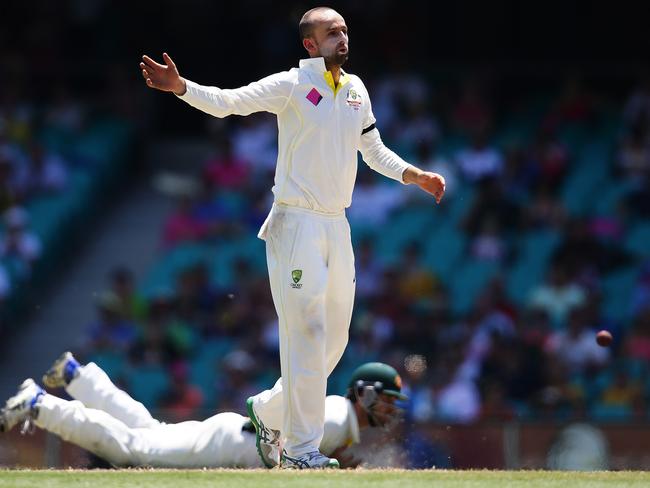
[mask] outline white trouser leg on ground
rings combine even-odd
[[[35,420],[36,426],[58,435],[63,439],[90,451],[116,466],[146,466],[176,468],[222,467],[261,467],[255,448],[254,437],[246,438],[241,430],[244,417],[230,412],[216,415],[202,422],[191,421],[168,425],[162,424],[149,428],[131,428],[105,412],[85,407],[80,401],[68,401],[46,394],[40,399],[38,415]]]
[[[40,400],[39,411],[34,423],[39,427],[60,436],[63,440],[68,441],[90,451],[116,466],[128,466],[137,464],[133,451],[142,449],[141,442],[137,433],[120,421],[103,411],[87,408],[79,401],[68,401],[46,394]]]
[[[83,403],[86,407],[103,411],[122,422],[127,426],[135,428],[156,426],[161,423],[154,419],[143,404],[135,400],[125,392],[116,387],[105,372],[97,365],[92,362],[80,367],[78,376],[65,388],[69,395]]]
[[[285,440],[285,448],[290,456],[298,456],[317,449],[323,434],[324,404],[327,378],[338,362],[346,346],[354,293],[354,269],[349,227],[344,217],[336,218],[316,216],[290,211],[279,211],[270,221],[267,236],[267,259],[272,293],[280,325],[280,352],[282,377],[272,389],[255,396],[255,408],[265,426],[282,431]],[[296,269],[303,271],[299,283],[294,283],[291,272]]]

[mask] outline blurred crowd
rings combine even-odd
[[[375,111],[384,140],[410,161],[444,175],[448,183],[447,200],[437,207],[425,194],[383,180],[362,165],[349,215],[356,243],[357,292],[349,348],[330,381],[330,392],[341,393],[353,368],[366,360],[383,360],[400,369],[411,401],[404,405],[409,423],[443,422],[452,424],[519,419],[586,419],[610,421],[647,420],[650,413],[648,371],[650,356],[650,265],[647,241],[639,249],[629,242],[630,230],[648,224],[647,204],[650,173],[650,85],[644,79],[624,102],[603,98],[572,77],[558,93],[543,101],[536,115],[525,115],[530,130],[513,139],[502,135],[536,101],[529,97],[498,111],[486,85],[469,79],[448,103],[442,103],[425,79],[412,75],[381,78],[370,84]],[[127,269],[116,269],[98,303],[98,321],[90,327],[85,349],[86,357],[111,364],[125,386],[139,396],[146,378],[158,378],[160,387],[144,399],[171,419],[197,418],[214,409],[242,411],[246,396],[272,385],[279,372],[277,325],[260,243],[256,262],[233,253],[229,280],[222,281],[211,264],[199,260],[177,270],[173,287],[142,293]],[[225,122],[210,119],[207,132],[214,142],[213,154],[204,163],[193,192],[183,195],[161,232],[164,261],[178,249],[199,243],[209,247],[253,239],[269,208],[275,157],[275,126],[272,118],[259,115]],[[581,198],[591,201],[572,209],[572,177],[585,163],[592,172],[599,163],[584,156],[596,142],[605,165],[604,178]],[[433,266],[426,259],[428,241],[445,243],[446,234],[461,236],[452,249],[433,247]],[[523,273],[539,276],[522,289],[513,281],[518,263],[524,263]],[[471,274],[458,281],[462,269],[480,268],[486,262],[491,270],[483,281]],[[603,328],[613,333],[614,344],[607,349],[596,344],[595,333]],[[534,251],[547,236],[553,236],[537,257],[524,259],[526,241]],[[624,294],[606,285],[620,275],[628,278]],[[386,236],[403,243],[391,254],[382,243]],[[416,219],[416,227],[410,238],[405,223]],[[612,200],[606,207],[596,205],[605,196]],[[435,265],[440,259],[452,261],[447,268]],[[139,371],[148,371],[141,381],[134,382]],[[161,379],[150,373],[165,372]]]
[[[3,218],[0,227],[0,308],[4,308],[4,303],[13,291],[29,280],[34,263],[40,258],[42,250],[41,238],[30,227],[30,214],[28,206],[39,198],[63,194],[68,184],[68,175],[71,162],[56,151],[49,148],[38,135],[47,127],[56,127],[74,137],[83,117],[83,110],[70,100],[39,108],[21,98],[8,87],[0,96],[0,212]]]

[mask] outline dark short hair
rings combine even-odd
[[[333,9],[329,7],[316,7],[307,11],[302,17],[299,23],[299,28],[300,38],[304,39],[312,36],[313,29],[315,25],[312,14]]]

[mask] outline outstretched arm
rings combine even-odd
[[[283,72],[272,75],[243,87],[235,89],[223,89],[212,86],[203,86],[181,77],[176,66],[170,57],[164,52],[163,57],[165,65],[157,63],[148,56],[144,55],[140,67],[147,86],[160,90],[173,93],[192,106],[206,113],[221,118],[230,115],[248,115],[255,112],[265,111],[276,114],[280,113],[288,105],[294,85],[294,75],[290,72]]]

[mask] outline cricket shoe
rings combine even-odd
[[[327,457],[317,450],[298,457],[292,457],[287,455],[286,451],[283,451],[281,459],[281,467],[285,469],[339,469],[340,465],[337,459]]]
[[[249,417],[255,429],[256,437],[256,445],[258,453],[264,465],[269,469],[278,466],[280,462],[280,432],[266,427],[264,425],[256,414],[253,403],[253,398],[251,397],[246,400],[246,406]]]
[[[42,379],[44,385],[49,388],[58,388],[67,386],[79,373],[78,370],[80,364],[74,357],[71,352],[64,352],[52,365],[43,376]]]
[[[32,417],[38,412],[38,401],[45,392],[42,388],[35,383],[33,379],[29,378],[24,381],[20,386],[16,394],[8,399],[4,407],[0,411],[0,432],[7,432],[20,422],[24,422],[23,433],[29,430]]]

